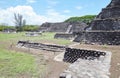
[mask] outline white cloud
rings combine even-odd
[[[83,8],[81,6],[77,6],[75,7],[77,10],[81,10]]]
[[[6,23],[12,25],[14,25],[14,13],[18,13],[24,16],[23,17],[25,20],[26,18],[27,24],[40,24],[48,20],[47,19],[45,16],[38,15],[36,14],[31,6],[15,6],[17,7],[12,7],[5,9],[0,10],[0,16],[1,20],[0,18],[0,23]]]
[[[68,16],[64,15],[61,14],[53,9],[48,9],[47,12],[48,21],[51,22],[60,22],[65,20]]]
[[[5,9],[1,9],[0,12],[0,23],[6,23],[10,25],[14,25],[14,13],[19,13],[24,16],[23,17],[25,20],[26,18],[27,24],[35,24],[39,25],[45,22],[59,22],[63,21],[68,17],[66,16],[61,14],[53,9],[48,9],[46,14],[44,15],[40,15],[35,13],[35,12],[31,6],[15,6],[17,7],[12,7]]]
[[[66,13],[70,13],[70,10],[65,10],[62,12]]]
[[[35,0],[27,0],[27,3],[35,3],[37,1]]]

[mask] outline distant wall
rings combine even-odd
[[[63,33],[56,33],[54,37],[54,38],[59,39],[57,38],[66,39],[70,40],[75,38],[75,35],[71,34]]]
[[[87,43],[95,43],[102,44],[115,45],[120,45],[120,32],[118,31],[107,31],[109,32],[105,31],[94,31],[92,32],[79,32],[78,35],[74,40],[76,42],[80,42],[85,41]],[[82,34],[82,35],[81,36],[81,34]]]
[[[88,25],[82,22],[60,22],[58,23],[44,23],[41,25],[39,30],[41,31],[54,32],[59,32],[57,33],[61,32],[64,33],[69,29],[70,26],[70,28],[70,31],[67,33],[69,33],[81,31],[83,31],[87,26]],[[71,26],[72,26],[71,28],[70,25]]]

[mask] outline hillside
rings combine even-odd
[[[76,17],[71,17],[68,19],[64,21],[67,22],[74,22],[78,21],[83,22],[87,24],[88,24],[97,16],[95,15],[84,15],[86,16]]]

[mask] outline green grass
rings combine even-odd
[[[34,37],[29,37],[25,36],[25,32],[17,33],[16,34],[14,33],[6,34],[8,33],[1,33],[0,31],[0,78],[21,78],[21,75],[27,75],[28,77],[29,78],[39,78],[40,74],[46,71],[46,65],[42,64],[38,66],[38,65],[35,60],[36,60],[36,58],[30,54],[25,53],[21,52],[17,52],[10,50],[9,51],[11,43],[16,44],[18,40],[29,40],[35,42],[48,42],[52,43],[51,42],[56,44],[67,45],[71,43],[69,40],[59,39],[54,39],[54,37],[55,33],[44,33],[40,36]],[[42,60],[40,63],[44,63]],[[42,57],[41,57],[39,58],[44,58]]]
[[[34,74],[36,70],[36,66],[35,59],[32,55],[24,53],[17,52],[5,50],[0,48],[0,78],[2,77],[5,78],[11,78],[9,77],[14,78],[15,78],[20,75],[23,74],[27,74],[32,76],[30,77],[34,76]]]
[[[25,32],[20,32],[22,33],[18,33],[14,34],[15,33],[8,34],[4,33],[0,33],[0,41],[6,41],[10,40],[12,42],[17,42],[19,40],[28,40],[38,42],[44,41],[43,42],[47,41],[48,42],[52,42],[56,44],[67,45],[71,43],[71,41],[63,39],[54,39],[54,37],[55,33],[53,33],[47,32],[42,34],[42,35],[34,37],[29,37],[25,36]]]

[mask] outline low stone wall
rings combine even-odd
[[[65,52],[63,61],[71,63],[73,63],[79,59],[79,58],[89,60],[99,59],[101,55],[102,56],[105,56],[106,54],[105,52],[90,50],[79,49],[71,48],[66,48],[66,51]]]
[[[40,32],[28,32],[24,34],[27,36],[38,36],[43,34]]]
[[[53,45],[44,44],[40,43],[32,43],[28,41],[18,41],[17,46],[22,47],[30,48],[43,50],[57,52],[64,52],[65,48],[65,46]]]
[[[75,37],[75,35],[66,33],[56,33],[54,37],[54,38],[58,39],[59,38],[64,39],[73,40]]]
[[[120,32],[118,31],[92,31],[94,32],[90,31],[92,32],[80,32],[76,34],[78,35],[74,40],[75,42],[79,42],[92,43],[90,44],[94,43],[101,44],[116,45],[120,45]]]

